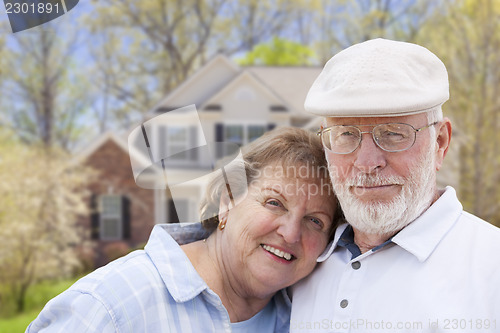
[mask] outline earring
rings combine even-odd
[[[221,219],[218,226],[219,230],[221,230],[221,231],[225,228],[227,221],[227,217],[225,217]]]

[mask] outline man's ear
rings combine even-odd
[[[441,168],[444,158],[447,153],[451,139],[452,133],[452,127],[451,122],[449,118],[445,118],[435,126],[438,126],[437,131],[437,137],[436,139],[437,147],[435,165],[437,171]]]

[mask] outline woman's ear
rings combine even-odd
[[[435,167],[438,171],[441,167],[445,156],[446,156],[449,146],[451,140],[452,130],[451,122],[448,118],[444,118],[443,120],[438,123],[436,142],[437,150],[436,152]]]
[[[230,205],[231,202],[227,189],[224,188],[221,192],[219,208],[219,219],[220,221],[227,215],[230,208],[232,208]]]

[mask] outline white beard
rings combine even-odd
[[[396,176],[390,177],[382,177],[376,174],[359,174],[355,177],[348,179],[342,184],[335,172],[330,172],[334,190],[337,195],[347,221],[356,229],[364,233],[376,235],[392,235],[404,228],[422,214],[432,203],[435,193],[435,184],[434,153],[431,148],[428,154],[422,157],[412,168],[408,178]],[[401,184],[402,188],[399,194],[392,200],[388,202],[364,202],[358,199],[350,190],[351,186],[375,186],[385,184]]]

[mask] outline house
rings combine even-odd
[[[129,140],[115,133],[105,133],[76,158],[101,173],[98,182],[88,185],[92,195],[88,202],[93,213],[80,222],[91,231],[92,237],[96,243],[94,261],[96,266],[102,265],[134,248],[143,247],[153,226],[160,223],[197,220],[199,203],[207,177],[207,152],[203,149],[214,142],[234,143],[240,146],[247,144],[267,131],[279,126],[318,127],[319,120],[302,112],[304,100],[310,86],[321,71],[321,67],[239,67],[223,55],[217,55],[169,94],[154,108],[149,111],[148,121],[132,130]],[[168,180],[185,180],[184,187],[166,186],[161,181],[160,161],[168,171]],[[177,112],[173,111],[190,105],[195,112]]]

